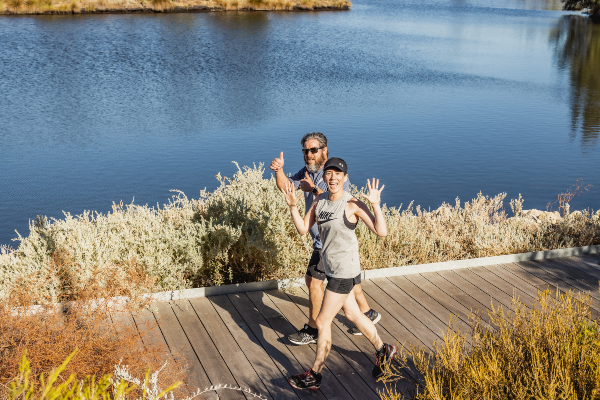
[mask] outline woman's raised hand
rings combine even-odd
[[[381,191],[384,189],[385,185],[383,185],[379,190],[379,180],[374,178],[373,177],[372,182],[372,184],[368,179],[367,183],[368,191],[369,191],[368,195],[361,193],[361,197],[363,197],[367,199],[371,204],[379,204],[381,200],[380,195],[381,195]]]
[[[299,200],[302,196],[304,194],[300,193],[297,197],[295,194],[295,189],[293,183],[292,183],[288,181],[286,184],[285,189],[281,190],[289,207],[296,206]]]

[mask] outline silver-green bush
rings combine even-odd
[[[189,199],[179,191],[162,208],[136,205],[113,204],[112,212],[105,214],[87,211],[78,216],[65,215],[65,219],[46,221],[43,217],[31,222],[29,236],[17,238],[21,242],[16,250],[0,248],[0,297],[8,296],[15,285],[28,285],[41,301],[56,301],[82,291],[92,280],[99,297],[107,293],[129,295],[150,291],[177,290],[191,287],[302,276],[311,248],[310,235],[299,236],[291,221],[288,208],[272,177],[265,179],[262,165],[240,168],[231,179],[217,175],[221,185],[213,192],[202,191],[198,200]],[[576,211],[562,217],[557,213],[523,211],[521,198],[510,201],[515,217],[508,218],[503,207],[504,193],[491,198],[481,195],[462,205],[457,198],[455,206],[445,204],[433,211],[425,211],[411,205],[406,209],[383,207],[390,235],[380,239],[360,223],[357,228],[363,269],[380,268],[587,245],[600,243],[600,212]]]

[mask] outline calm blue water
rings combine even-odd
[[[505,191],[511,199],[522,193],[526,208],[541,208],[581,177],[595,187],[571,203],[574,208],[600,208],[600,90],[599,75],[583,73],[598,66],[600,31],[583,18],[558,11],[560,4],[543,1],[427,0],[358,0],[348,12],[294,13],[224,13],[202,14],[0,17],[0,244],[9,244],[17,233],[28,235],[28,220],[39,214],[60,218],[63,210],[77,215],[85,209],[107,212],[113,201],[164,204],[176,188],[196,199],[201,188],[215,189],[217,171],[229,176],[237,170],[231,161],[246,165],[269,161],[284,151],[287,173],[302,168],[299,138],[308,131],[323,131],[330,140],[330,154],[347,159],[351,180],[363,186],[368,177],[377,176],[385,183],[384,202],[393,206],[411,202],[436,209],[441,203],[472,199],[480,191],[490,196]]]

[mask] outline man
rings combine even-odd
[[[328,190],[323,178],[323,167],[328,159],[327,137],[319,132],[312,132],[303,136],[301,142],[305,166],[289,179],[283,171],[284,161],[283,152],[271,162],[270,167],[275,173],[278,188],[284,191],[291,180],[295,189],[301,189],[304,193],[306,212],[310,209],[316,196]],[[299,345],[317,343],[318,332],[316,319],[320,311],[324,294],[323,283],[326,277],[325,272],[319,264],[322,245],[317,226],[315,225],[310,228],[309,232],[313,240],[313,252],[308,265],[305,277],[305,281],[309,291],[309,319],[307,324],[295,333],[288,336],[289,342]],[[365,314],[373,323],[377,323],[381,318],[380,314],[370,308],[365,297],[360,283],[353,288],[355,298],[361,312]],[[356,326],[351,328],[347,331],[354,335],[363,335]],[[344,182],[343,189],[349,192],[349,178]]]

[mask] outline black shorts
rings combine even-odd
[[[320,261],[320,250],[315,249],[313,252],[308,265],[306,275],[310,276],[315,279],[319,280],[324,281],[326,277],[324,270],[320,270],[318,265]]]
[[[352,291],[354,286],[361,283],[361,276],[360,274],[353,278],[338,278],[328,277],[328,282],[326,287],[326,291],[327,290],[340,294],[348,294]]]

